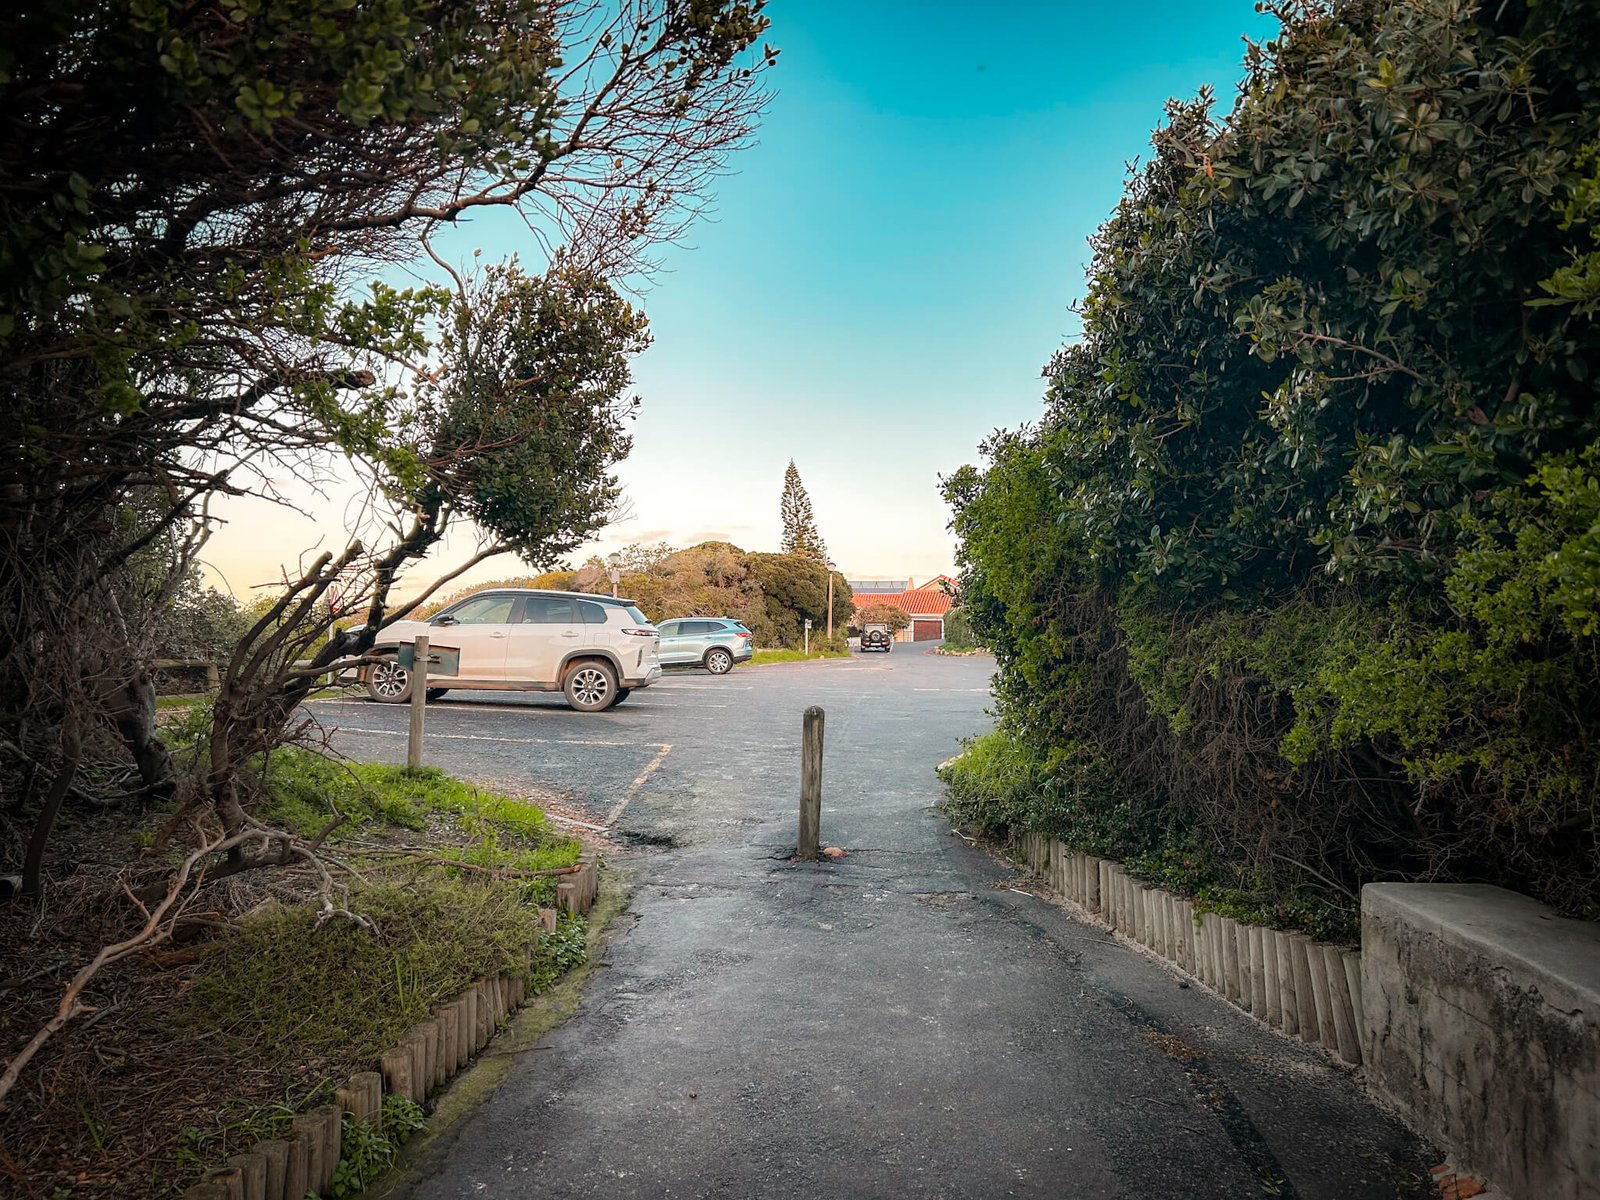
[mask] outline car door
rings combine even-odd
[[[460,660],[457,678],[463,682],[501,682],[505,677],[507,652],[517,599],[514,595],[493,593],[470,598],[435,617],[430,624],[436,632],[430,634],[430,644],[439,647],[452,647],[459,650]]]
[[[524,598],[520,623],[515,627],[507,660],[507,678],[512,681],[540,685],[554,685],[558,680],[560,664],[569,651],[583,646],[586,628],[578,621],[572,599],[563,596],[531,595]]]
[[[709,635],[717,628],[718,622],[701,619],[680,621],[678,644],[680,657],[676,660],[682,663],[700,663],[709,642]]]
[[[661,635],[660,646],[660,660],[663,665],[675,665],[689,660],[683,657],[681,631],[686,622],[679,620],[670,620],[659,624],[658,629]]]

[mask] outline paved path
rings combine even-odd
[[[637,895],[577,1017],[550,1037],[554,1051],[527,1054],[485,1105],[437,1142],[400,1193],[415,1200],[467,1197],[1315,1197],[1342,1200],[1418,1195],[1429,1152],[1366,1101],[1352,1077],[1042,899],[1010,890],[1012,872],[951,834],[932,809],[940,794],[931,768],[987,723],[989,661],[899,652],[834,663],[675,676],[602,717],[578,718],[547,698],[472,700],[430,708],[431,758],[464,775],[557,787],[599,820],[624,800],[619,829],[639,843],[673,846],[634,854]],[[845,860],[818,866],[784,861],[794,839],[801,710],[816,702],[828,710],[823,838],[850,851]],[[403,713],[359,704],[318,706],[319,715],[358,729],[401,730]],[[404,743],[389,732],[340,734],[351,753],[397,759]]]

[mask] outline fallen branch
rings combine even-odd
[[[0,1111],[4,1110],[6,1098],[17,1082],[23,1069],[52,1037],[74,1019],[96,1011],[94,1007],[80,1003],[80,997],[91,980],[105,967],[139,951],[158,944],[171,934],[171,923],[164,923],[169,913],[176,917],[183,909],[179,902],[197,866],[210,856],[267,836],[260,830],[248,830],[233,836],[205,842],[190,853],[174,873],[163,898],[148,914],[142,928],[131,937],[105,946],[77,972],[63,994],[55,1014],[7,1064],[0,1076]],[[193,890],[183,903],[190,901],[206,880],[202,868]]]

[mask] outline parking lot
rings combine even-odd
[[[555,792],[614,839],[609,861],[629,873],[634,894],[576,1015],[521,1058],[493,1094],[429,1145],[397,1194],[421,1200],[473,1197],[696,1197],[1293,1196],[1342,1200],[1419,1195],[1428,1151],[1367,1099],[1349,1075],[1036,895],[1007,867],[952,833],[938,816],[935,765],[988,723],[990,659],[937,657],[902,645],[893,654],[739,670],[720,678],[677,672],[607,713],[580,717],[551,695],[448,699],[429,708],[428,760],[467,777]],[[813,864],[789,860],[795,842],[801,712],[814,703],[827,711],[822,837],[847,855]],[[404,754],[405,709],[344,702],[314,706],[348,753],[397,760]]]
[[[919,787],[931,785],[931,766],[957,751],[960,739],[984,727],[990,660],[933,656],[909,645],[897,652],[765,667],[742,667],[718,678],[696,669],[670,669],[661,681],[602,714],[580,714],[569,709],[557,693],[455,692],[427,705],[425,761],[450,773],[517,793],[552,792],[568,812],[638,840],[702,841],[739,828],[775,844],[793,836],[801,715],[806,706],[820,703],[827,713],[828,803],[839,815],[862,816],[856,801],[893,785],[906,764],[917,764]],[[409,708],[352,698],[312,702],[310,712],[333,732],[334,748],[355,759],[404,762]]]

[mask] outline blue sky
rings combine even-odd
[[[771,0],[769,41],[782,51],[768,79],[775,93],[754,147],[736,156],[717,188],[714,214],[664,255],[664,268],[643,296],[656,344],[635,363],[636,389],[644,401],[631,458],[619,468],[632,514],[591,548],[599,552],[637,540],[689,544],[716,535],[751,549],[776,549],[782,470],[794,457],[835,561],[850,576],[917,577],[950,569],[953,550],[936,479],[977,456],[976,445],[990,430],[1032,419],[1039,410],[1042,365],[1077,328],[1069,307],[1083,296],[1088,240],[1121,195],[1127,161],[1144,155],[1166,98],[1215,84],[1222,108],[1231,104],[1246,35],[1268,37],[1274,22],[1255,13],[1253,0],[1147,0],[1137,8],[1100,2],[970,4],[933,0]],[[486,258],[539,256],[511,223],[485,220],[461,229],[462,249],[480,245]],[[506,562],[476,575],[510,574]]]

